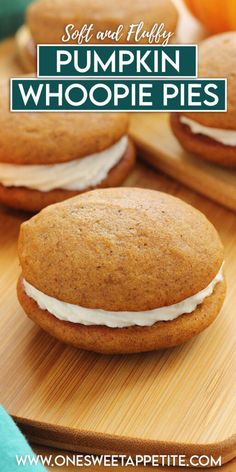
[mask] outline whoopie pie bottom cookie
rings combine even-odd
[[[177,113],[172,113],[170,116],[171,127],[176,137],[179,141],[184,149],[189,152],[202,159],[219,165],[232,168],[236,166],[236,146],[228,146],[221,143],[205,135],[201,134],[196,134],[192,133],[188,125],[185,124],[180,121],[181,114]]]
[[[60,320],[45,310],[40,309],[36,302],[26,294],[23,285],[23,280],[21,276],[18,281],[17,289],[18,297],[21,305],[29,318],[43,329],[56,338],[61,341],[82,349],[108,354],[131,353],[152,351],[175,346],[183,343],[195,336],[208,327],[216,318],[223,304],[226,291],[226,285],[225,280],[217,284],[211,296],[207,297],[202,304],[197,307],[194,312],[182,315],[172,321],[160,321],[151,326],[142,327],[138,326],[134,326],[122,328],[112,328],[105,326],[88,326]]]
[[[92,189],[91,187],[81,191],[76,191],[61,189],[56,189],[44,192],[38,190],[22,187],[6,187],[0,184],[0,202],[12,208],[30,211],[38,211],[47,206],[70,198]],[[100,184],[93,188],[103,188],[119,186],[125,179],[127,177],[134,166],[135,162],[135,155],[136,155],[134,146],[131,140],[129,138],[127,149],[117,165],[114,166],[109,172],[107,176]]]
[[[97,189],[47,207],[21,225],[18,244],[18,251],[22,274],[19,279],[17,288],[19,301],[29,318],[49,333],[65,343],[88,350],[105,353],[126,353],[150,351],[174,346],[185,342],[198,334],[210,325],[219,313],[225,297],[224,250],[219,235],[214,227],[201,212],[176,197],[161,192],[140,188],[119,187],[106,189]]]

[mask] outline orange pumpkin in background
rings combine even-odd
[[[205,27],[209,32],[214,33],[218,33],[232,30],[236,30],[236,0],[185,0],[185,3],[191,12]]]

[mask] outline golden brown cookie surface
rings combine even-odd
[[[48,311],[41,310],[33,299],[29,298],[25,293],[22,284],[22,280],[20,277],[17,288],[19,301],[28,316],[43,329],[61,341],[72,345],[79,348],[105,353],[122,353],[143,352],[171,347],[187,341],[198,334],[205,329],[213,322],[220,310],[224,300],[226,287],[224,281],[217,284],[212,295],[205,299],[205,300],[193,313],[183,315],[172,321],[164,322],[157,322],[153,326],[147,327],[112,328],[104,326],[87,326],[58,320],[55,316],[51,315]]]
[[[227,78],[227,104],[228,108],[227,112],[203,112],[187,112],[181,113],[189,118],[198,122],[205,126],[216,128],[236,130],[236,84],[235,80],[236,62],[236,32],[229,32],[210,37],[200,43],[199,48],[199,77],[208,78]]]
[[[1,80],[0,85],[1,96],[0,105],[0,162],[19,164],[50,164],[70,161],[90,155],[101,151],[111,146],[127,133],[128,129],[128,114],[122,113],[104,113],[100,112],[96,113],[53,113],[27,112],[23,114],[9,111],[9,84],[7,80]]]
[[[66,0],[38,0],[29,7],[27,13],[27,23],[34,39],[35,43],[59,43],[64,33],[65,25],[70,24],[75,25],[75,30],[85,24],[93,24],[93,33],[92,43],[101,42],[96,37],[96,32],[110,30],[115,31],[120,24],[124,25],[124,36],[121,37],[119,42],[125,42],[126,35],[130,24],[134,23],[144,22],[144,29],[150,30],[154,23],[164,23],[166,31],[174,31],[177,23],[177,12],[171,0],[138,0],[134,1],[120,0],[111,1],[109,0]],[[113,39],[105,38],[103,43],[111,43]],[[147,42],[146,38],[139,42]],[[73,43],[77,43],[74,39]]]
[[[143,311],[174,304],[206,288],[216,275],[223,261],[223,248],[216,230],[202,213],[177,198],[160,192],[135,188],[99,189],[49,207],[28,221],[22,224],[19,239],[19,255],[23,276],[28,282],[44,293],[60,300],[90,308],[100,308],[110,311]]]
[[[0,184],[0,203],[2,203],[13,208],[29,211],[38,211],[47,206],[70,198],[82,193],[82,191],[72,191],[60,189],[55,189],[47,192],[43,192],[23,187],[5,187]],[[106,178],[95,188],[111,187],[120,185],[128,175],[132,169],[135,163],[135,150],[131,140],[129,142],[127,150],[117,165],[111,169]],[[85,189],[84,191],[91,190],[89,189]]]

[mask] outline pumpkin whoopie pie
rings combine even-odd
[[[18,298],[27,315],[47,332],[64,342],[83,349],[106,353],[125,353],[149,351],[177,345],[186,341],[198,334],[212,323],[220,311],[225,295],[225,284],[223,272],[223,248],[216,230],[202,213],[177,198],[157,191],[125,187],[119,188],[94,190],[58,204],[52,205],[21,225],[19,240],[19,255],[22,272],[18,282]]]
[[[27,26],[23,26],[19,31],[16,37],[18,52],[22,65],[27,72],[31,72],[35,70],[36,66],[36,44],[47,43],[62,43],[62,36],[65,35],[65,29],[66,25],[74,25],[74,29],[69,30],[74,33],[85,25],[93,25],[93,35],[91,43],[107,43],[118,42],[125,43],[130,24],[136,24],[143,21],[143,30],[151,30],[154,24],[164,24],[164,30],[174,33],[177,22],[177,11],[171,0],[138,0],[134,1],[120,0],[38,0],[32,3],[27,10],[26,21]],[[124,25],[123,34],[115,41],[109,35],[102,40],[96,37],[97,32],[116,31],[120,25]],[[143,43],[148,42],[148,38],[145,37],[140,39],[139,43]],[[76,37],[63,44],[71,43],[76,44]],[[129,41],[131,43],[135,42],[133,34]]]
[[[236,68],[236,32],[229,32],[208,38],[201,43],[199,49],[199,77],[226,78],[227,80],[228,97],[227,102],[228,108],[227,112],[184,112],[171,114],[171,122],[172,130],[184,149],[207,161],[213,162],[226,167],[236,167],[236,84],[235,80]]]
[[[9,113],[9,85],[6,80],[1,82],[0,117],[0,202],[14,208],[32,211],[37,211],[50,204],[58,202],[76,195],[91,188],[116,186],[122,183],[134,165],[135,153],[133,145],[127,136],[128,126],[128,114],[120,113],[38,113]]]

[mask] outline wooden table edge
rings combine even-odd
[[[43,422],[25,419],[17,416],[12,416],[22,431],[31,442],[38,443],[48,446],[52,446],[61,449],[65,449],[77,452],[101,454],[118,454],[139,455],[170,454],[184,455],[188,458],[194,455],[205,455],[217,457],[221,456],[223,465],[236,457],[236,434],[219,442],[213,443],[201,443],[197,444],[159,441],[154,439],[142,439],[135,437],[128,437],[98,432],[93,432],[81,429],[81,430]]]

